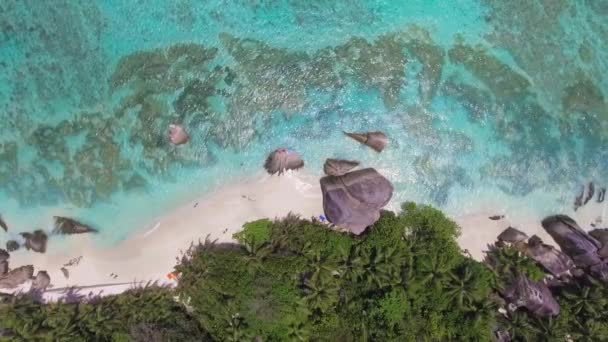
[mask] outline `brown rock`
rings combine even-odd
[[[526,240],[529,237],[523,232],[518,230],[518,229],[511,227],[509,227],[506,229],[498,235],[497,239],[500,241],[511,243],[515,243]]]
[[[46,271],[39,271],[36,276],[33,282],[32,287],[32,288],[43,291],[47,289],[50,284],[50,277]]]
[[[13,240],[8,240],[6,244],[6,249],[8,252],[12,252],[18,250],[20,247],[19,243],[17,241]]]
[[[391,183],[373,168],[368,168],[347,173],[342,176],[328,176],[321,178],[320,183],[323,196],[323,206],[326,218],[332,223],[339,227],[357,235],[361,234],[366,228],[376,222],[380,216],[380,210],[388,203],[392,196],[393,188]]]
[[[170,142],[174,145],[181,145],[187,143],[189,139],[189,137],[184,128],[182,125],[174,124],[170,124],[172,125],[169,125],[168,133]]]
[[[535,282],[522,275],[518,275],[512,284],[505,291],[503,295],[508,302],[517,308],[524,307],[532,313],[540,317],[555,316],[559,314],[560,308],[548,287],[543,282]]]
[[[37,230],[33,233],[24,232],[19,234],[25,239],[25,248],[28,250],[32,250],[39,253],[45,253],[47,245],[48,238],[46,234],[41,230]]]
[[[73,219],[64,217],[54,216],[55,225],[53,233],[66,235],[88,233],[94,233],[98,231],[88,225],[87,225]]]
[[[277,173],[280,175],[286,170],[295,170],[304,167],[304,162],[298,153],[284,148],[280,148],[270,153],[265,162],[264,167],[269,174],[273,174]]]
[[[0,288],[9,289],[13,289],[26,282],[32,278],[34,270],[34,268],[31,264],[26,266],[22,266],[18,268],[12,270],[4,275],[0,276]]]
[[[358,161],[341,160],[335,159],[327,159],[324,164],[324,171],[326,175],[331,176],[341,176],[347,173],[356,167],[360,164]]]
[[[357,141],[368,146],[373,149],[377,152],[382,152],[388,142],[387,136],[383,132],[375,131],[377,132],[357,133],[352,133],[344,132],[344,134]]]

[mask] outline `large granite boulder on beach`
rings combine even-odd
[[[570,270],[574,269],[575,265],[571,258],[551,245],[544,244],[538,236],[534,235],[529,239],[524,253],[541,265],[555,277],[560,278],[569,275]]]
[[[376,222],[380,216],[380,209],[384,207],[392,197],[393,185],[373,168],[367,168],[361,170],[353,171],[340,176],[328,176],[321,178],[320,183],[323,196],[323,206],[326,218],[335,225],[354,234],[359,235],[369,226]]]
[[[0,276],[0,288],[7,289],[13,289],[20,285],[24,284],[33,277],[34,268],[31,264],[26,266],[22,266],[18,268],[12,270],[4,275]]]
[[[601,243],[601,247],[598,251],[598,255],[603,258],[608,258],[608,229],[604,228],[602,229],[595,229],[589,232],[589,236],[590,235]]]
[[[8,240],[6,244],[6,249],[8,252],[12,252],[17,250],[20,248],[20,244],[17,241],[13,240]]]
[[[529,237],[523,232],[517,229],[512,227],[508,227],[502,232],[498,235],[497,239],[500,241],[510,243],[516,243],[524,241]]]
[[[509,302],[509,306],[514,310],[520,307],[524,307],[529,311],[535,315],[542,317],[554,316],[559,314],[560,308],[548,287],[542,282],[535,282],[523,275],[518,275],[510,286],[503,293],[504,298]]]
[[[8,262],[7,260],[4,260],[0,261],[0,275],[2,275],[8,272],[9,267]]]
[[[542,222],[543,227],[552,237],[560,247],[563,252],[572,258],[576,266],[588,270],[597,277],[608,284],[608,265],[600,257],[598,253],[601,247],[601,243],[579,227],[577,223],[569,217],[564,215],[555,215],[545,218]]]
[[[53,233],[58,234],[62,234],[66,235],[88,233],[94,233],[98,231],[88,225],[87,225],[75,220],[70,218],[64,217],[54,216],[55,225]]]
[[[360,164],[358,161],[343,160],[335,159],[327,159],[324,164],[323,169],[325,174],[329,176],[341,176],[349,172]]]
[[[298,153],[294,151],[284,148],[280,148],[270,153],[265,162],[264,167],[269,174],[273,174],[277,173],[280,175],[287,170],[295,170],[304,167],[304,162]]]
[[[33,233],[25,232],[20,234],[25,240],[25,248],[28,250],[32,250],[39,253],[45,253],[47,245],[48,237],[45,232],[41,230],[37,230]]]
[[[32,289],[34,289],[42,291],[46,290],[50,285],[50,277],[46,271],[39,271],[33,281],[32,285]]]
[[[356,133],[352,133],[344,132],[344,134],[357,141],[373,149],[377,152],[382,152],[388,142],[387,136],[383,132],[375,131],[377,132]]]

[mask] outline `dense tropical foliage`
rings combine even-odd
[[[455,240],[460,229],[435,208],[407,203],[399,215],[384,211],[380,220],[364,235],[358,238],[331,230],[319,222],[304,220],[292,215],[277,221],[263,220],[247,223],[235,237],[239,244],[220,244],[209,240],[191,247],[176,265],[179,283],[176,289],[149,288],[91,301],[70,302],[42,305],[29,296],[7,297],[0,308],[0,327],[4,340],[82,341],[251,341],[255,339],[266,341],[350,341],[354,340],[403,341],[491,340],[497,331],[508,333],[514,340],[546,341],[567,339],[597,341],[608,340],[608,290],[594,279],[586,276],[554,290],[561,307],[560,316],[540,320],[522,309],[510,314],[500,309],[506,306],[499,294],[515,275],[522,273],[538,281],[546,276],[540,267],[513,248],[491,246],[486,262],[481,263],[464,256]]]

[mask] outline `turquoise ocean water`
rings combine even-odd
[[[583,181],[606,182],[608,165],[608,2],[587,0],[398,0],[305,1],[217,0],[200,1],[120,0],[75,1],[4,0],[0,2],[0,212],[11,227],[11,233],[0,236],[0,241],[37,228],[49,229],[50,215],[62,213],[83,219],[101,229],[100,240],[115,244],[146,221],[202,193],[259,171],[267,152],[284,145],[302,153],[308,173],[321,174],[321,164],[327,156],[356,159],[379,170],[394,182],[397,201],[411,200],[435,205],[456,216],[487,206],[512,214],[570,211],[574,192]],[[390,147],[379,156],[343,137],[341,131],[383,130],[391,137]],[[192,137],[190,144],[176,149],[166,144],[165,131],[169,122],[184,122]]]

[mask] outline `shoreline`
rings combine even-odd
[[[271,176],[261,172],[239,183],[233,183],[206,193],[176,209],[152,219],[116,246],[109,247],[96,244],[93,235],[88,234],[67,236],[61,239],[49,238],[47,252],[42,254],[22,249],[11,254],[9,265],[14,268],[24,265],[35,265],[34,275],[41,270],[46,270],[51,278],[51,285],[43,295],[46,300],[56,300],[66,292],[59,290],[74,287],[82,288],[80,294],[97,294],[108,295],[123,292],[137,285],[153,282],[167,286],[175,286],[175,281],[167,277],[174,269],[177,260],[195,241],[204,241],[206,237],[219,242],[233,242],[232,235],[240,230],[244,223],[258,219],[282,217],[292,212],[306,218],[323,214],[322,201],[319,178],[302,172],[288,172],[281,176]],[[480,208],[479,212],[450,218],[461,227],[461,234],[457,239],[461,248],[477,260],[481,260],[488,245],[494,242],[498,234],[511,225],[530,235],[535,234],[552,245],[552,240],[539,224],[542,218],[528,217],[517,217],[511,213],[494,212]],[[606,203],[600,204],[593,203],[570,215],[585,229],[599,216],[605,219]],[[20,288],[1,291],[9,293],[29,289],[29,282]],[[505,218],[495,221],[488,218],[496,214],[505,214]],[[61,267],[68,269],[69,278],[64,277]],[[74,265],[68,266],[71,260]]]

